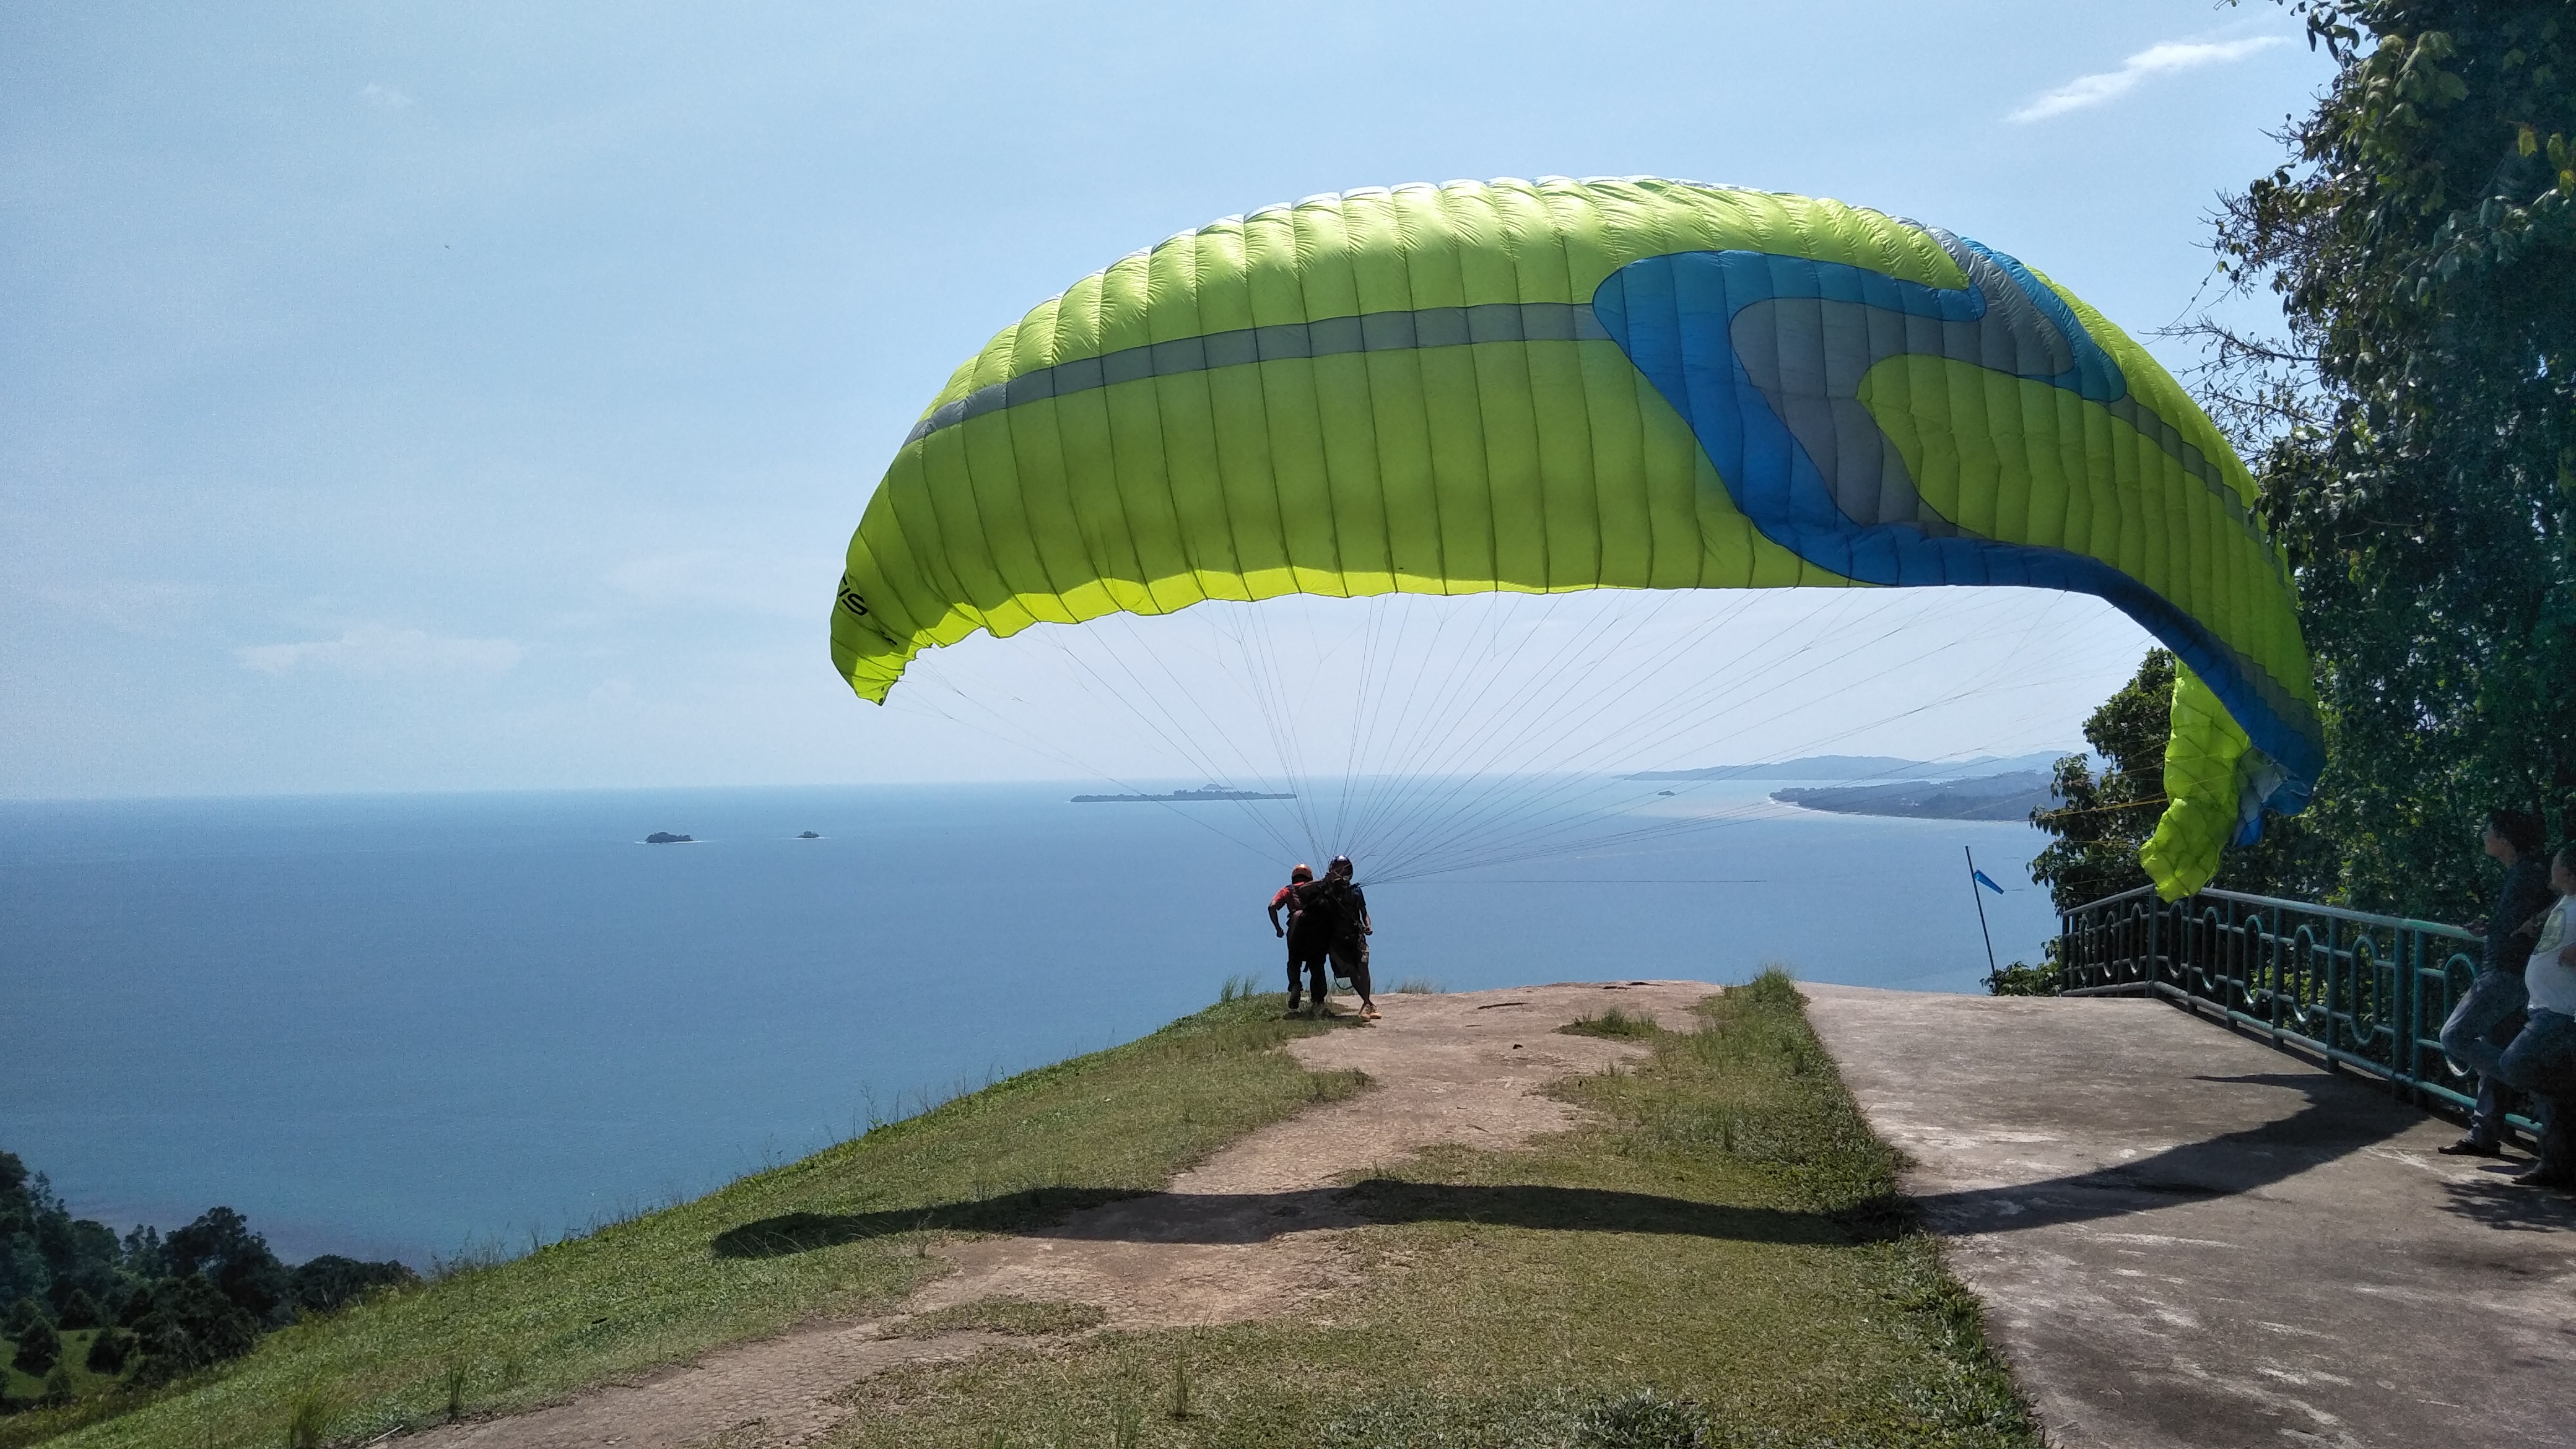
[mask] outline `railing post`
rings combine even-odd
[[[2416,953],[2413,934],[2402,927],[2396,933],[2394,956],[2398,964],[2399,975],[2392,1009],[2398,1023],[2398,1040],[2392,1044],[2392,1067],[2401,1082],[2411,1089],[2414,1067],[2413,1042],[2415,1017],[2412,987],[2413,969],[2411,965]]]
[[[2158,927],[2164,906],[2160,895],[2148,903],[2143,940],[2144,953],[2139,963],[2139,974],[2149,996],[2155,995],[2161,977]]]
[[[2326,979],[2322,1003],[2324,1014],[2324,1034],[2330,1045],[2336,1041],[2340,1022],[2338,1011],[2338,964],[2343,938],[2340,931],[2341,922],[2329,917],[2326,933],[2325,971]]]

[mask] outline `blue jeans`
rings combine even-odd
[[[2461,1000],[2443,1026],[2439,1043],[2453,1063],[2481,1077],[2468,1135],[2477,1140],[2496,1144],[2506,1135],[2507,1083],[2499,1079],[2503,1049],[2515,1039],[2528,998],[2521,971],[2486,970],[2478,973],[2469,992]]]
[[[2510,1085],[2542,1098],[2541,1169],[2560,1176],[2576,1171],[2576,1019],[2552,1010],[2535,1010],[2500,1058],[2499,1075]]]

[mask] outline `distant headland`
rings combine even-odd
[[[2019,771],[2005,774],[1940,780],[1906,780],[1877,784],[1779,789],[1771,793],[1772,800],[1808,809],[1836,813],[1928,819],[2026,821],[2033,810],[2058,808],[2049,772]]]
[[[1623,777],[1639,781],[1838,781],[1842,784],[1784,788],[1771,792],[1772,801],[1825,812],[1905,818],[2026,821],[2032,811],[2057,805],[2052,789],[2054,765],[2068,750],[2005,757],[1979,756],[1941,763],[1877,756],[1815,756],[1770,763],[1714,766],[1695,770],[1644,772]]]
[[[1641,781],[1793,780],[1893,781],[1898,780],[1958,779],[2050,770],[2062,755],[2081,752],[2071,749],[2004,757],[1980,756],[1959,760],[1928,762],[1893,757],[1824,755],[1767,763],[1723,765],[1687,770],[1638,772],[1622,778]]]

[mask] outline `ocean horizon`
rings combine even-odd
[[[0,1146],[46,1174],[79,1216],[170,1228],[219,1203],[239,1210],[290,1260],[328,1251],[414,1263],[525,1250],[785,1162],[994,1079],[1133,1038],[1213,1001],[1229,977],[1279,989],[1282,954],[1262,911],[1285,871],[1274,830],[1238,813],[1281,804],[1072,804],[1097,781],[991,784],[0,802]],[[1961,847],[2012,891],[1984,897],[1998,960],[2034,959],[2056,920],[2025,866],[2048,839],[2025,824],[1913,820],[1766,808],[1770,780],[1719,782],[1637,810],[1660,828],[1596,847],[1370,887],[1378,990],[1420,977],[1454,990],[1616,977],[1739,980],[1774,962],[1817,982],[1976,991],[1987,966]],[[694,836],[689,845],[643,845],[653,830]]]

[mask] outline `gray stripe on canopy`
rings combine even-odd
[[[1997,263],[1939,228],[1922,227],[1954,260],[1988,305],[1975,319],[1944,319],[1909,313],[1881,303],[1825,297],[1775,297],[1747,304],[1732,314],[1730,337],[1748,377],[1814,462],[1843,515],[1861,525],[1906,524],[1936,537],[1964,533],[1921,498],[1904,461],[1858,393],[1863,379],[1881,362],[1900,355],[1936,355],[2020,378],[2042,380],[2065,374],[2075,363],[2071,343]],[[2145,436],[2202,485],[2235,524],[2262,546],[2275,571],[2287,579],[2268,534],[2214,462],[2170,424],[2126,392],[2101,404],[2112,416]]]
[[[907,444],[979,416],[1026,402],[1071,395],[1119,383],[1268,361],[1459,346],[1495,342],[1612,340],[1588,304],[1537,302],[1485,304],[1378,313],[1235,330],[1138,346],[1047,367],[978,389],[927,414],[906,436]]]

